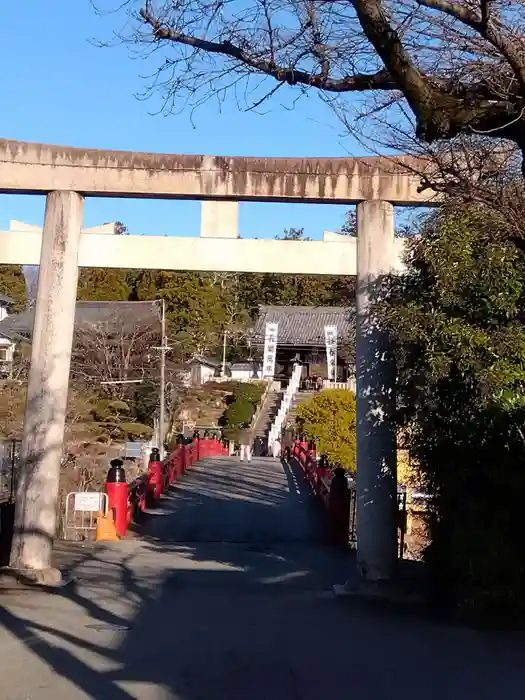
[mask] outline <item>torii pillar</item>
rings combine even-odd
[[[372,200],[357,204],[357,324],[356,350],[357,408],[357,563],[361,579],[373,584],[389,581],[393,576],[397,560],[397,487],[395,411],[395,362],[388,333],[383,329],[377,306],[382,300],[384,278],[391,272],[393,263],[396,259],[394,240],[394,207],[388,201]]]
[[[55,584],[60,580],[60,572],[51,568],[51,552],[56,530],[58,493],[66,411],[75,313],[78,273],[78,253],[83,217],[83,197],[73,191],[54,191],[47,196],[41,251],[37,298],[33,331],[31,357],[24,423],[24,429],[16,495],[14,536],[10,563],[13,568],[24,572],[38,583]]]

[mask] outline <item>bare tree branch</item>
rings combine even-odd
[[[160,341],[160,325],[154,321],[143,321],[131,326],[128,317],[116,310],[110,317],[98,323],[84,323],[76,329],[72,355],[71,372],[73,383],[89,389],[95,387],[98,392],[104,391],[113,399],[123,399],[130,388],[124,382],[134,380],[158,382],[158,361],[151,349]],[[105,384],[108,382],[117,382],[114,384]]]
[[[161,91],[164,111],[188,106],[193,110],[213,96],[220,103],[229,95],[254,110],[272,97],[280,86],[295,86],[298,95],[313,89],[347,115],[346,125],[357,132],[368,118],[384,111],[397,117],[407,105],[413,118],[408,121],[417,138],[431,144],[460,135],[484,134],[492,139],[510,139],[524,152],[525,146],[525,0],[290,0],[127,0],[132,35],[123,35],[133,52],[162,57],[145,94]],[[268,87],[267,81],[276,81],[277,86]]]
[[[371,74],[360,74],[350,75],[337,79],[331,79],[326,69],[317,74],[298,69],[293,66],[278,65],[273,58],[265,59],[227,40],[218,43],[186,34],[164,24],[151,11],[147,6],[139,11],[144,21],[151,26],[154,35],[157,40],[168,40],[210,53],[219,54],[230,57],[251,68],[274,78],[280,82],[295,85],[299,84],[324,90],[330,92],[338,92],[361,91],[371,89],[394,89],[394,84],[387,72],[382,70]],[[270,54],[276,53],[270,49]]]

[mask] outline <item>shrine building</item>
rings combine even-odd
[[[321,377],[325,386],[342,385],[354,386],[355,368],[355,309],[350,307],[260,306],[258,316],[253,327],[250,339],[252,347],[263,354],[263,376],[267,378],[272,377],[284,384],[291,377],[293,365],[298,362],[303,365],[303,378]]]

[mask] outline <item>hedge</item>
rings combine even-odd
[[[309,440],[314,441],[319,451],[327,456],[332,463],[340,465],[351,471],[355,471],[356,467],[356,397],[352,391],[345,389],[326,389],[317,394],[312,399],[298,406],[296,421],[297,426],[301,432],[305,433]]]

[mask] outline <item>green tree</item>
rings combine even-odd
[[[251,403],[255,410],[261,399],[264,393],[266,386],[266,382],[251,382],[249,383],[240,383],[234,388],[233,395],[234,402],[244,400],[248,401]]]
[[[222,332],[231,318],[228,304],[231,294],[212,274],[206,273],[151,271],[139,272],[134,281],[133,297],[140,300],[161,298],[165,300],[170,334],[175,341],[181,344],[187,355],[194,353],[216,353],[222,342]]]
[[[289,229],[285,229],[282,236],[277,236],[274,238],[278,239],[292,241],[307,241],[311,238],[305,237],[304,232],[304,228],[293,228],[293,227]]]
[[[28,292],[25,277],[23,271],[22,266],[18,265],[9,265],[0,265],[0,293],[13,298],[14,304],[9,308],[10,313],[18,313],[22,311],[26,308],[28,299]]]
[[[429,525],[430,542],[425,555],[439,599],[445,598],[465,611],[525,613],[525,561],[521,533],[525,475],[520,466],[525,456],[525,305],[525,259],[511,242],[512,232],[503,212],[462,202],[449,204],[426,219],[419,231],[421,238],[410,243],[407,274],[392,282],[390,301],[385,308],[385,317],[395,339],[398,362],[399,423],[406,433],[411,456],[419,463],[421,477],[430,494]]]
[[[255,409],[253,403],[246,398],[241,397],[229,405],[225,415],[227,426],[231,428],[237,428],[243,424],[251,422]]]
[[[77,292],[77,299],[84,301],[125,301],[130,299],[133,287],[133,273],[125,269],[109,268],[81,268],[79,274]]]
[[[317,275],[290,275],[266,273],[253,275],[245,274],[239,275],[239,292],[244,306],[251,316],[255,317],[259,305],[334,306],[342,306],[353,303],[355,298],[355,277],[337,277]]]
[[[345,216],[344,222],[340,232],[350,236],[357,236],[357,216],[355,208],[353,208],[348,210]]]
[[[131,299],[135,279],[137,272],[135,271],[117,268],[80,268],[79,273],[77,291],[77,299],[84,301],[125,301]],[[118,220],[115,224],[115,235],[125,235],[129,233],[126,225]]]
[[[307,435],[308,439],[313,440],[321,453],[327,455],[332,464],[338,464],[351,471],[355,471],[356,467],[356,398],[354,393],[345,389],[327,389],[318,393],[311,399],[298,407],[296,421],[299,430]]]

